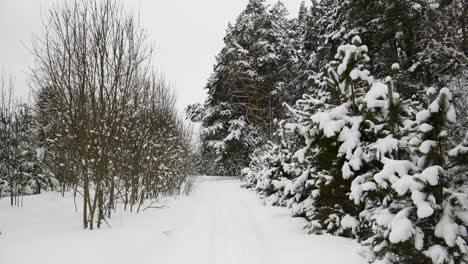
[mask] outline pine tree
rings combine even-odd
[[[466,67],[466,36],[467,28],[466,21],[467,11],[465,1],[450,1],[388,0],[371,1],[367,0],[337,1],[321,1],[320,5],[325,12],[321,21],[326,44],[321,53],[321,61],[329,61],[337,47],[347,42],[355,35],[359,35],[369,48],[369,56],[377,59],[369,63],[369,68],[377,78],[383,78],[390,74],[388,67],[391,63],[398,62],[402,68],[402,75],[399,80],[405,89],[397,91],[405,98],[410,98],[414,93],[423,92],[423,87],[432,86],[446,86],[447,76],[458,76]]]
[[[364,65],[368,63],[371,59],[367,56],[368,46],[363,45],[359,36],[355,36],[352,40],[350,44],[343,45],[339,47],[335,56],[335,60],[331,61],[327,66],[328,70],[328,75],[326,79],[329,85],[333,103],[337,105],[344,101],[349,101],[352,103],[353,113],[357,114],[359,110],[357,107],[357,97],[363,94],[368,86],[373,81],[369,71],[364,68]]]
[[[307,78],[300,78],[295,92],[306,93],[290,109],[290,116],[285,115],[277,133],[282,139],[264,144],[255,151],[249,168],[243,171],[247,186],[255,188],[269,203],[291,207],[294,215],[305,217],[309,220],[309,230],[318,233],[326,232],[355,238],[370,249],[370,261],[376,263],[411,263],[415,262],[454,263],[466,263],[466,220],[462,212],[466,211],[467,203],[466,189],[465,142],[449,151],[464,131],[460,126],[454,126],[455,113],[461,113],[461,125],[465,118],[462,88],[466,82],[463,74],[466,70],[466,1],[423,1],[415,0],[393,1],[382,0],[376,1],[359,0],[345,1],[323,0],[313,1],[310,9],[301,4],[298,17],[292,20],[293,38],[299,64]],[[423,91],[427,86],[446,87],[437,92],[432,87],[427,94]],[[462,96],[451,98],[454,90]]]
[[[442,89],[438,95],[433,88],[429,88],[427,94],[429,101],[428,109],[418,112],[414,121],[419,129],[412,139],[402,145],[419,145],[418,151],[412,154],[420,157],[414,161],[410,160],[398,160],[387,156],[380,159],[384,166],[379,172],[373,175],[374,183],[373,189],[382,197],[380,201],[361,213],[361,216],[373,231],[363,244],[370,245],[374,252],[375,261],[384,260],[388,263],[410,262],[429,258],[434,263],[456,263],[466,258],[466,242],[463,237],[466,232],[459,228],[464,224],[462,219],[457,217],[457,213],[466,210],[466,194],[453,192],[446,189],[449,185],[444,168],[446,160],[446,151],[443,146],[446,136],[444,131],[449,123],[454,121],[453,107],[450,103],[451,95],[447,89]],[[384,144],[387,148],[390,144]]]
[[[250,153],[257,147],[271,138],[276,128],[274,120],[283,117],[285,112],[282,106],[283,102],[293,103],[301,93],[296,91],[296,86],[301,84],[299,74],[302,74],[298,65],[300,55],[295,48],[294,42],[296,38],[294,33],[290,31],[291,27],[290,21],[286,18],[287,10],[281,2],[270,7],[263,1],[251,0],[237,19],[235,25],[228,25],[224,40],[225,46],[218,55],[214,71],[206,87],[208,91],[208,98],[199,114],[203,127],[201,136],[203,144],[202,153],[216,162],[218,170],[212,173],[224,175],[229,174],[239,174],[241,169],[248,165]]]
[[[366,54],[367,48],[360,43],[360,38],[356,36],[350,44],[340,46],[334,60],[328,64],[328,75],[325,80],[329,87],[321,93],[323,97],[317,100],[309,96],[297,102],[297,109],[291,109],[298,122],[298,130],[305,139],[306,146],[296,151],[295,156],[302,169],[301,176],[295,179],[293,184],[287,191],[300,197],[295,201],[299,204],[293,210],[307,216],[311,221],[310,227],[312,231],[319,232],[323,231],[345,235],[346,229],[356,222],[357,208],[349,199],[347,194],[355,171],[360,171],[363,165],[361,161],[362,149],[359,145],[361,134],[360,130],[363,119],[359,114],[359,105],[363,91],[372,83],[373,79],[364,67],[369,58]],[[344,225],[340,222],[344,221]]]

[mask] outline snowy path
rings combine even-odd
[[[239,180],[213,177],[204,177],[199,179],[194,192],[190,197],[168,201],[169,208],[148,210],[138,215],[122,213],[113,219],[112,228],[92,232],[79,229],[79,214],[70,213],[70,201],[51,194],[46,194],[42,202],[37,199],[25,201],[25,208],[8,208],[6,199],[0,200],[0,228],[4,233],[0,238],[0,264],[59,263],[182,263],[219,264],[240,263],[264,264],[285,263],[318,263],[322,264],[365,263],[356,252],[356,245],[351,241],[336,237],[307,235],[301,228],[304,224],[304,220],[290,217],[288,209],[263,206],[255,193],[239,188]],[[70,226],[70,221],[78,223]]]

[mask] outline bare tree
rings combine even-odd
[[[83,196],[83,227],[93,229],[95,224],[99,228],[106,217],[110,217],[118,199],[131,209],[138,204],[137,211],[145,199],[157,197],[161,193],[172,191],[180,186],[185,174],[178,174],[180,166],[176,163],[181,153],[190,148],[184,142],[185,133],[179,123],[174,106],[175,99],[166,83],[152,72],[150,62],[152,51],[148,45],[146,33],[131,15],[125,13],[122,7],[112,0],[99,1],[87,0],[63,3],[52,8],[44,22],[44,32],[34,39],[32,50],[37,63],[32,73],[32,83],[35,89],[39,116],[44,132],[44,139],[48,144],[51,167],[63,182],[63,192],[69,185]]]

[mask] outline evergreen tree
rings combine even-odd
[[[39,125],[33,112],[29,106],[22,104],[14,107],[8,119],[6,111],[2,111],[2,128],[0,133],[3,144],[0,147],[0,165],[1,169],[0,182],[0,196],[10,195],[11,205],[22,205],[22,200],[19,198],[24,195],[39,194],[43,190],[52,190],[58,186],[58,182],[53,174],[47,167],[44,161],[44,149],[40,146],[40,142],[38,137]]]
[[[428,108],[417,113],[414,123],[418,125],[415,136],[407,142],[402,142],[395,146],[419,145],[418,151],[412,154],[420,158],[413,160],[397,160],[393,158],[385,157],[380,161],[385,165],[380,171],[373,175],[374,182],[373,189],[382,196],[380,201],[361,213],[364,222],[369,224],[373,234],[362,243],[370,246],[374,252],[375,261],[384,260],[388,263],[410,262],[431,259],[433,263],[461,263],[466,260],[466,244],[463,218],[457,218],[457,213],[466,210],[466,194],[454,192],[447,188],[451,185],[443,167],[446,163],[446,151],[443,146],[447,125],[454,120],[453,107],[450,103],[451,95],[447,89],[442,89],[438,95],[432,87],[427,92],[429,103]]]
[[[369,64],[369,68],[377,78],[383,78],[390,73],[387,66],[397,61],[401,66],[403,71],[399,81],[406,89],[398,90],[406,99],[418,92],[423,92],[423,88],[429,86],[446,86],[447,76],[455,76],[466,69],[466,26],[467,11],[465,1],[438,1],[402,0],[395,1],[389,0],[370,1],[366,0],[338,1],[329,0],[320,2],[325,15],[321,20],[326,45],[321,52],[321,61],[329,61],[335,49],[349,40],[355,35],[360,35],[369,48],[369,56],[377,59]]]
[[[369,249],[369,261],[375,263],[411,263],[415,261],[431,261],[435,263],[464,263],[466,259],[466,220],[462,213],[467,209],[467,196],[456,177],[449,176],[460,171],[448,173],[448,169],[461,168],[459,159],[465,155],[463,143],[448,153],[448,129],[455,120],[455,112],[450,91],[444,87],[438,95],[433,88],[428,89],[426,102],[402,99],[394,87],[401,84],[398,79],[400,67],[397,63],[392,65],[393,77],[387,77],[384,82],[374,79],[365,68],[365,63],[370,61],[366,54],[367,49],[354,36],[353,43],[340,46],[334,60],[328,64],[327,75],[324,80],[315,82],[315,89],[296,102],[296,106],[290,109],[293,119],[285,125],[283,120],[278,131],[282,138],[255,154],[249,168],[243,171],[247,187],[253,187],[272,204],[291,207],[293,214],[310,220],[308,227],[310,231],[318,233],[326,232],[356,238]],[[301,136],[303,140],[296,141],[284,134]],[[319,80],[323,75],[319,74],[312,79]]]
[[[224,40],[225,46],[218,55],[214,71],[207,84],[208,98],[198,116],[203,126],[201,135],[203,148],[202,153],[216,162],[217,171],[209,172],[222,175],[231,174],[239,174],[241,169],[248,165],[250,153],[263,142],[272,137],[275,129],[274,119],[283,117],[282,102],[293,103],[301,93],[294,89],[298,83],[298,75],[302,73],[297,64],[300,56],[294,47],[295,35],[287,18],[287,11],[283,4],[279,2],[271,7],[259,0],[251,0],[237,19],[235,25],[229,25]]]

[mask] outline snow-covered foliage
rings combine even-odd
[[[373,78],[387,85],[386,77],[394,71],[398,71],[398,81],[392,84],[392,89],[400,94],[401,99],[408,99],[415,95],[419,96],[426,86],[443,87],[463,91],[463,77],[466,73],[467,41],[462,41],[465,37],[459,32],[467,32],[463,18],[467,14],[460,11],[466,0],[448,1],[442,4],[431,1],[410,0],[406,1],[380,0],[370,3],[364,0],[343,1],[331,0],[313,1],[301,4],[298,16],[288,20],[286,10],[281,2],[270,6],[264,0],[251,0],[233,24],[227,26],[223,49],[217,56],[213,72],[206,86],[208,97],[201,110],[188,107],[189,113],[193,110],[201,115],[189,115],[193,121],[200,121],[205,129],[218,129],[219,133],[209,138],[202,138],[204,160],[207,164],[206,168],[215,167],[206,173],[230,174],[237,173],[250,161],[249,154],[273,138],[275,127],[273,120],[290,118],[284,103],[292,105],[306,93],[317,98],[315,84],[317,80],[330,86],[328,90],[333,104],[337,105],[347,100],[351,102],[353,115],[359,113],[355,99],[367,93]],[[229,134],[229,122],[243,116],[247,125],[242,134],[248,135],[253,129],[255,133],[246,138],[257,138],[249,142],[237,142],[241,147],[230,147],[223,141]],[[465,104],[459,99],[457,113]],[[234,162],[230,162],[229,156],[239,157]],[[226,167],[235,168],[229,172],[223,171]],[[460,138],[461,132],[457,129],[456,133]],[[200,118],[205,112],[207,118]],[[392,123],[396,122],[391,115]],[[453,134],[453,128],[448,132]],[[323,78],[318,75],[328,76]]]
[[[326,80],[331,88],[332,94],[332,99],[335,104],[340,104],[344,98],[345,101],[351,101],[353,105],[353,111],[357,111],[356,106],[356,98],[366,90],[365,87],[372,83],[373,79],[369,71],[364,67],[370,60],[367,54],[368,50],[367,46],[363,45],[360,36],[354,36],[350,44],[343,45],[338,47],[337,53],[332,61],[326,66],[328,73]],[[358,85],[360,81],[364,85]]]
[[[47,191],[58,187],[58,182],[53,173],[49,170],[44,162],[45,149],[41,145],[39,139],[39,125],[35,117],[31,108],[25,105],[12,106],[8,109],[8,105],[0,105],[0,120],[0,197],[9,195],[11,199],[11,205],[20,205],[20,201],[19,197],[23,195],[37,194],[44,190]]]
[[[192,121],[201,122],[202,128],[201,134],[203,158],[206,162],[204,173],[216,175],[234,175],[239,174],[241,169],[249,164],[249,155],[261,144],[265,143],[265,139],[273,136],[275,119],[283,118],[284,112],[281,105],[284,102],[292,103],[302,95],[300,87],[303,88],[307,75],[302,73],[306,61],[301,52],[297,49],[300,44],[297,34],[290,30],[292,22],[287,19],[287,11],[284,5],[280,2],[270,6],[263,0],[251,0],[233,24],[228,26],[224,40],[225,45],[217,57],[216,64],[213,72],[206,86],[208,93],[208,99],[201,107],[189,106],[187,112]]]
[[[376,263],[461,263],[466,262],[466,234],[463,223],[466,207],[467,145],[465,137],[467,124],[466,105],[466,78],[468,49],[465,0],[439,2],[414,0],[402,1],[384,0],[372,1],[358,0],[344,1],[332,0],[312,1],[309,7],[302,3],[298,17],[290,20],[285,19],[280,4],[266,9],[263,1],[251,0],[235,25],[228,27],[225,42],[226,46],[220,54],[212,76],[207,86],[209,97],[204,107],[207,114],[202,126],[216,138],[204,138],[206,144],[225,151],[222,159],[240,164],[237,159],[241,145],[244,154],[243,161],[250,164],[242,172],[245,187],[256,189],[270,204],[290,207],[294,215],[309,219],[307,229],[311,232],[336,234],[355,238],[369,248],[368,259]],[[237,140],[238,149],[228,146],[226,140],[238,139],[258,139],[253,145]],[[254,39],[249,32],[256,32]]]
[[[390,66],[394,77],[388,77],[383,81],[373,78],[364,65],[371,60],[364,54],[367,50],[360,42],[360,38],[355,36],[351,43],[339,47],[335,60],[328,64],[327,73],[322,81],[317,82],[318,96],[305,95],[294,107],[289,107],[293,120],[280,122],[280,140],[270,142],[264,150],[254,154],[249,168],[242,170],[246,186],[254,188],[272,204],[290,207],[294,215],[306,217],[310,221],[307,227],[311,232],[318,233],[326,232],[355,238],[369,249],[367,255],[371,263],[410,263],[424,259],[433,263],[463,263],[468,261],[466,214],[468,201],[466,191],[454,188],[454,180],[448,172],[461,163],[454,158],[466,155],[466,141],[449,151],[448,129],[456,120],[455,108],[452,103],[452,94],[448,88],[439,89],[428,88],[423,101],[403,100],[396,89],[400,67],[396,64]]]

